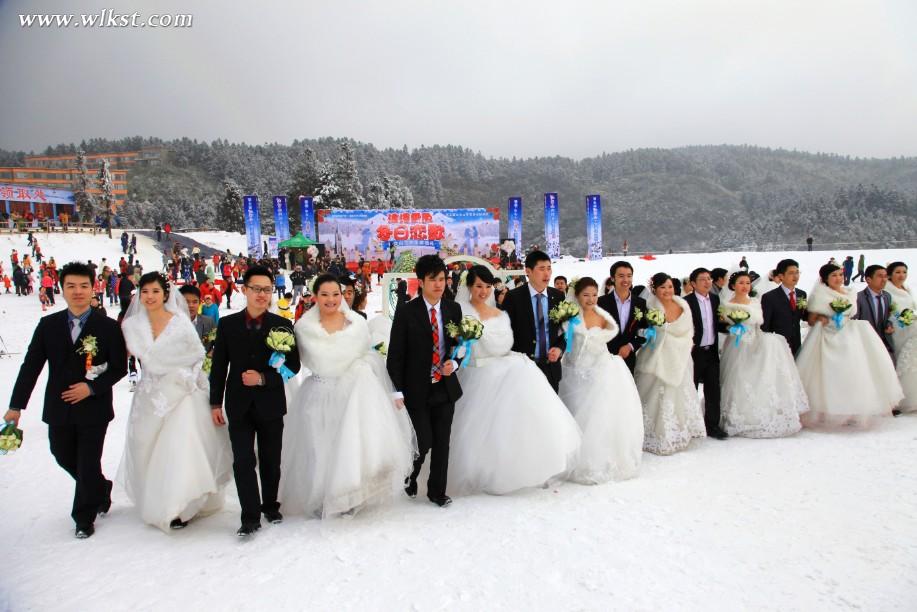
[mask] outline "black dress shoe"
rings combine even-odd
[[[901,415],[902,413],[902,411],[898,409],[893,409],[892,412],[893,417],[896,417]]]
[[[441,497],[429,497],[430,501],[440,507],[444,507],[449,506],[452,502],[451,498],[445,495]]]
[[[729,437],[727,433],[721,429],[717,428],[709,431],[707,435],[716,439],[721,440],[727,439]]]
[[[283,515],[278,511],[267,511],[263,513],[266,520],[272,524],[281,524],[283,521]]]
[[[107,515],[111,508],[112,503],[111,496],[113,485],[112,481],[106,480],[106,497],[102,504],[101,503],[98,509],[98,516],[104,517]]]
[[[239,537],[249,537],[255,534],[256,531],[260,529],[261,526],[260,523],[253,523],[249,524],[242,524],[235,534]]]
[[[405,482],[404,490],[408,497],[412,498],[416,498],[418,489],[416,480],[409,478]]]
[[[89,524],[87,525],[77,525],[75,532],[75,537],[78,539],[85,539],[91,537],[94,533],[94,525]]]
[[[184,528],[188,526],[189,522],[183,521],[179,518],[174,518],[170,523],[170,528],[174,530],[179,530]]]

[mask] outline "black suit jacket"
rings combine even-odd
[[[528,282],[509,291],[500,306],[509,316],[514,337],[513,351],[524,353],[534,360],[537,344],[535,330],[535,316]],[[561,327],[548,319],[548,342],[550,348],[566,349],[566,340]],[[562,292],[550,286],[545,289],[548,295],[548,312],[566,299]],[[562,371],[561,360],[546,364],[554,380],[558,382],[562,379]]]
[[[791,307],[789,299],[781,285],[763,294],[761,299],[763,315],[762,331],[779,334],[785,337],[793,355],[797,353],[801,345],[800,323],[805,315],[805,311],[797,309],[794,313]],[[806,291],[795,289],[797,304],[800,299],[806,299]]]
[[[645,327],[645,319],[637,322],[634,317],[634,309],[639,308],[645,315],[647,308],[645,300],[631,293],[631,298],[628,319],[627,329],[620,329],[620,333],[607,344],[610,354],[617,355],[621,347],[628,344],[632,345],[634,349],[625,361],[633,373],[636,362],[636,353],[644,344],[646,340],[644,337],[637,335],[637,332]],[[610,313],[620,328],[620,316],[613,291],[598,298],[597,305],[601,308]]]
[[[694,328],[694,332],[693,343],[694,347],[699,347],[703,337],[704,330],[699,301],[696,295],[693,292],[684,297],[691,310]],[[708,294],[711,304],[715,329],[714,334],[716,350],[714,351],[718,356],[718,349],[717,342],[718,338],[717,333],[726,333],[728,329],[728,325],[720,320],[717,312],[720,305],[719,297],[711,292]]]
[[[257,410],[262,418],[280,418],[286,414],[286,400],[282,376],[267,363],[273,351],[266,343],[267,333],[274,328],[283,328],[293,333],[293,326],[289,320],[274,313],[266,312],[260,330],[246,329],[245,310],[220,318],[213,350],[210,378],[210,402],[212,406],[224,404],[224,394],[227,418],[231,420],[240,419],[251,409]],[[264,375],[265,386],[243,386],[241,374],[247,370],[255,370]],[[295,373],[300,369],[299,348],[295,348],[286,354],[286,366]]]
[[[50,369],[45,392],[42,420],[49,425],[100,425],[111,421],[114,417],[112,401],[112,386],[127,374],[127,352],[124,339],[117,322],[94,311],[88,317],[75,344],[71,340],[67,310],[42,317],[34,333],[13,389],[9,407],[20,410],[25,409],[40,373],[46,361]],[[99,352],[93,359],[93,365],[109,364],[107,370],[93,381],[86,380],[85,356],[76,353],[86,336],[96,336]],[[94,394],[75,404],[68,404],[61,399],[61,395],[71,384],[86,382]]]
[[[432,382],[431,378],[433,337],[429,314],[424,299],[418,297],[400,306],[396,311],[392,326],[387,353],[387,369],[395,389],[403,394],[405,405],[409,411],[420,410],[425,406]],[[442,299],[440,309],[443,327],[444,359],[448,359],[457,342],[447,334],[446,329],[447,322],[460,324],[462,316],[461,307],[453,301]],[[461,396],[462,392],[457,376],[453,374],[449,376],[443,376],[438,384],[443,384],[450,400],[455,403]]]

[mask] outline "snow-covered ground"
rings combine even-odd
[[[916,610],[917,601],[917,416],[889,419],[872,431],[828,434],[809,431],[781,440],[699,440],[686,451],[666,458],[645,454],[642,472],[635,480],[592,487],[568,484],[501,497],[481,495],[457,499],[447,510],[399,496],[392,505],[362,513],[351,520],[314,520],[291,516],[280,526],[266,525],[252,541],[237,540],[238,502],[231,486],[225,511],[169,535],[142,524],[117,486],[111,515],[97,522],[97,535],[85,541],[74,540],[69,512],[73,482],[55,463],[47,448],[47,427],[40,421],[43,378],[21,420],[26,443],[18,453],[0,458],[4,561],[0,576],[0,610],[259,610],[264,609],[453,610],[545,609],[634,610]],[[0,333],[10,351],[23,352],[41,312],[36,298],[0,295]],[[121,245],[96,237],[69,235],[42,239],[43,250],[61,263],[73,258],[118,260]],[[638,284],[660,269],[685,277],[695,265],[735,267],[742,253],[662,256],[652,263],[633,258]],[[106,475],[114,476],[123,447],[131,397],[125,380],[115,388],[116,420],[110,425],[104,457]],[[593,275],[601,284],[611,262],[556,262],[555,272],[573,276]],[[805,290],[813,284],[818,264],[849,253],[789,253],[801,262]],[[917,251],[866,251],[867,262],[917,261]],[[0,360],[0,381],[8,394],[19,367],[20,355]],[[747,253],[752,268],[764,273],[784,254]],[[7,262],[10,248],[26,249],[23,237],[0,236],[0,251]],[[159,261],[151,240],[139,239],[141,262]],[[380,292],[372,293],[368,312],[378,311]],[[217,235],[194,238],[224,248]]]

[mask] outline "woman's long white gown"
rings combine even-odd
[[[475,344],[468,365],[457,372],[464,393],[456,404],[451,434],[448,485],[449,494],[461,495],[476,492],[504,494],[527,487],[541,486],[553,478],[564,478],[574,466],[582,438],[576,422],[536,365],[525,355],[512,351],[513,335],[508,314],[501,313],[485,321],[483,335]],[[463,315],[481,318],[466,302],[463,306]]]
[[[809,411],[808,400],[797,370],[792,354],[784,337],[777,334],[762,332],[760,327],[763,322],[763,311],[759,300],[751,297],[749,305],[732,302],[721,304],[728,310],[743,310],[751,316],[744,322],[745,334],[731,334],[727,337],[721,358],[721,415],[720,426],[731,436],[742,436],[756,438],[771,438],[792,435],[801,429],[799,414]]]
[[[313,308],[297,322],[294,328],[302,363],[308,370],[292,402],[285,421],[281,470],[280,499],[285,510],[310,516],[326,517],[341,514],[387,501],[411,471],[416,450],[412,427],[406,410],[396,408],[392,395],[393,390],[380,355],[371,349],[370,333],[366,320],[348,309],[345,313],[348,325],[336,333],[328,333],[319,322],[319,308]]]
[[[213,425],[209,403],[209,382],[201,367],[205,355],[203,346],[191,321],[180,314],[175,314],[155,341],[148,320],[144,315],[125,319],[122,329],[128,349],[141,363],[141,377],[133,397],[124,452],[118,473],[118,479],[145,522],[168,532],[171,521],[178,518],[184,521],[219,510],[223,504],[223,489],[232,477],[232,455],[226,428]]]
[[[689,305],[680,297],[674,296],[674,300],[682,309],[682,313],[677,319],[656,328],[657,335],[652,344],[648,343],[639,351],[635,371],[635,382],[643,404],[644,426],[644,450],[657,454],[666,455],[686,449],[692,438],[704,437],[706,433],[701,403],[693,379],[693,364],[691,353],[693,342],[693,321]],[[651,295],[646,307],[662,310],[662,305]]]
[[[917,323],[903,328],[894,320],[895,331],[891,336],[896,362],[896,372],[904,393],[904,398],[897,407],[904,412],[917,412]],[[906,287],[899,289],[890,283],[886,283],[886,289],[892,297],[892,302],[898,307],[899,311],[910,309],[917,312],[917,303],[912,292]]]
[[[583,441],[576,467],[570,479],[583,484],[595,484],[634,477],[638,474],[642,458],[644,435],[643,411],[639,395],[632,376],[624,360],[608,351],[607,343],[618,334],[618,326],[613,317],[603,309],[596,307],[595,311],[605,320],[605,327],[586,328],[585,323],[574,326],[572,349],[563,359],[564,375],[560,384],[560,397],[573,414],[583,433]]]
[[[832,320],[826,325],[818,321],[813,325],[800,350],[796,361],[800,376],[809,400],[810,412],[802,419],[806,426],[841,425],[851,422],[863,423],[874,417],[888,415],[904,396],[890,355],[879,337],[867,321],[850,319],[857,312],[856,295],[853,291],[835,292],[822,282],[818,282],[809,295],[808,311],[832,318],[834,314],[829,303],[836,298],[846,298],[853,306],[842,315],[840,330]]]

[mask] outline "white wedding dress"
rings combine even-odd
[[[605,327],[586,328],[584,323],[574,326],[572,351],[563,357],[564,375],[560,384],[560,396],[575,417],[583,433],[583,441],[576,467],[570,479],[583,484],[600,484],[612,479],[619,480],[635,477],[639,471],[642,457],[644,437],[643,411],[639,395],[632,376],[624,360],[608,351],[607,343],[618,334],[619,328],[613,317],[603,309],[596,307],[595,312],[605,320]]]
[[[890,354],[868,321],[850,319],[857,312],[856,295],[853,291],[836,292],[819,281],[809,295],[807,311],[827,316],[830,320],[834,315],[829,303],[836,298],[846,298],[853,306],[843,314],[840,330],[832,320],[826,325],[818,321],[813,325],[800,350],[796,361],[800,376],[809,400],[810,412],[802,419],[806,426],[841,425],[853,422],[864,423],[874,417],[888,415],[904,396]]]
[[[468,364],[457,372],[463,393],[456,405],[451,433],[448,480],[449,494],[462,495],[478,492],[504,494],[528,487],[542,486],[553,478],[564,478],[574,466],[581,441],[580,431],[574,419],[533,361],[523,354],[512,351],[513,337],[509,316],[503,311],[484,322],[483,335],[474,345]],[[464,315],[480,319],[478,313],[468,302],[460,301]]]
[[[896,371],[904,393],[904,398],[897,407],[904,412],[917,412],[917,322],[907,327],[902,327],[893,319],[895,330],[891,337],[896,359]],[[896,305],[900,312],[908,308],[917,312],[917,302],[910,290],[906,286],[901,290],[888,281],[886,288],[892,298],[892,303]]]
[[[166,308],[174,314],[158,338],[154,339],[150,322],[139,299],[134,300],[122,324],[122,329],[129,352],[141,362],[141,377],[133,396],[125,446],[117,478],[140,513],[142,521],[168,532],[171,521],[178,518],[186,522],[195,517],[212,513],[222,508],[224,487],[232,479],[232,453],[226,428],[213,425],[209,403],[209,382],[201,367],[205,354],[203,346],[185,307],[171,301],[178,291],[172,291]]]
[[[341,302],[347,322],[345,328],[334,333],[328,332],[321,326],[318,307],[312,308],[297,322],[294,328],[302,363],[309,371],[301,373],[302,383],[296,392],[285,420],[279,497],[285,510],[310,516],[326,517],[348,513],[389,500],[412,470],[416,444],[407,410],[397,409],[392,398],[393,389],[381,356],[371,348],[370,332],[366,321]]]
[[[791,352],[785,338],[777,334],[762,332],[760,327],[763,322],[763,313],[760,300],[751,297],[749,304],[727,302],[722,304],[725,309],[746,311],[751,317],[743,323],[747,332],[741,335],[728,334],[721,358],[721,427],[731,436],[742,436],[754,438],[772,438],[792,435],[801,429],[799,414],[809,411],[808,401]]]
[[[643,406],[644,430],[644,450],[661,455],[667,455],[686,449],[692,438],[702,437],[706,435],[702,406],[693,379],[693,364],[691,353],[693,342],[693,322],[689,305],[680,297],[674,296],[674,300],[682,309],[682,313],[675,321],[656,327],[657,335],[652,345],[647,344],[639,351],[635,371],[635,381]],[[652,294],[647,302],[647,307],[663,310],[662,306]]]

